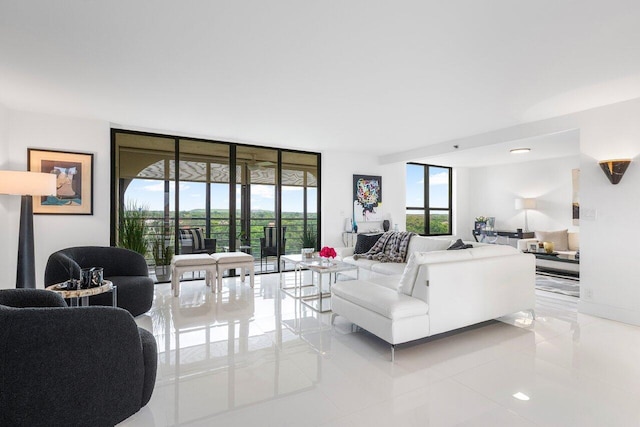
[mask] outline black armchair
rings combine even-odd
[[[276,227],[267,226],[263,228],[264,232],[264,237],[260,237],[261,257],[261,271],[262,269],[262,259],[268,259],[269,256],[278,256],[277,242],[276,231]],[[286,232],[286,226],[283,226],[281,230],[281,254],[285,253],[286,244],[286,240],[285,236]]]
[[[182,228],[179,230],[180,234],[180,254],[212,254],[216,252],[217,241],[213,238],[205,238],[201,228]]]
[[[54,284],[64,282],[71,277],[79,278],[81,268],[100,267],[104,268],[104,278],[113,282],[117,289],[117,306],[129,311],[134,317],[147,312],[153,304],[154,282],[149,276],[149,269],[143,256],[136,252],[127,249],[112,247],[98,247],[88,246],[67,248],[54,253],[49,258],[45,270],[45,287]],[[112,296],[108,293],[89,297],[89,305],[112,305]]]
[[[0,363],[0,425],[13,426],[113,426],[137,412],[149,402],[154,389],[157,366],[157,347],[153,335],[146,330],[138,328],[132,316],[125,310],[109,307],[91,307],[69,308],[59,295],[43,289],[0,289],[0,328],[1,338]]]

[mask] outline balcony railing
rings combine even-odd
[[[174,231],[173,226],[175,217],[171,217],[167,219],[156,216],[146,217],[146,238],[150,247],[147,257],[148,265],[154,265],[151,249],[156,241],[164,239],[166,245],[174,246]],[[299,253],[302,248],[302,239],[304,231],[304,218],[282,218],[282,226],[286,228],[286,243],[285,254]],[[229,219],[225,217],[210,217],[210,235],[204,237],[216,239],[216,249],[219,253],[226,247],[230,247],[230,230]],[[264,227],[275,224],[275,218],[252,218],[249,233],[249,245],[254,256],[259,257],[260,253],[260,240],[264,235]],[[206,232],[206,218],[202,217],[180,218],[179,223],[180,228],[200,228]],[[307,228],[317,233],[317,218],[307,218]],[[239,239],[234,239],[238,242],[236,248],[239,243]]]

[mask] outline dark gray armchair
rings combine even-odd
[[[86,246],[67,248],[54,253],[49,258],[45,270],[45,287],[54,284],[64,282],[71,277],[79,278],[81,268],[100,267],[104,268],[104,278],[113,282],[117,287],[117,306],[129,311],[134,317],[147,312],[153,304],[154,282],[149,276],[149,269],[143,256],[136,252],[126,249],[114,247],[104,247]],[[89,305],[112,305],[112,297],[109,293],[89,297]]]
[[[0,426],[113,426],[137,412],[149,402],[154,389],[157,366],[157,347],[153,335],[146,330],[138,328],[132,316],[125,310],[109,307],[87,307],[69,308],[59,295],[43,289],[0,289],[0,359]]]

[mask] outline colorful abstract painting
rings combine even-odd
[[[382,180],[381,176],[353,175],[354,190],[353,199],[354,218],[356,222],[379,221],[383,221],[382,208]]]

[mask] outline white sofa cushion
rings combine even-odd
[[[428,313],[428,304],[422,300],[405,295],[389,288],[365,281],[356,280],[339,282],[332,286],[332,293],[355,304],[379,314],[387,318],[394,320],[415,316],[420,316]]]
[[[580,247],[579,238],[579,232],[568,232],[568,247],[569,251],[579,251]]]
[[[452,241],[450,237],[446,238],[438,238],[421,236],[417,236],[417,235],[412,237],[409,243],[408,250],[407,254],[411,254],[415,252],[426,252],[444,250],[448,248],[451,245]]]
[[[398,291],[406,295],[411,295],[419,269],[421,265],[436,262],[446,262],[459,261],[472,258],[469,248],[465,250],[456,250],[448,251],[444,250],[428,252],[416,252],[412,253],[400,279]]]
[[[568,237],[568,229],[556,231],[535,231],[535,237],[538,241],[543,242],[552,242],[554,245],[554,250],[559,251],[565,251],[569,250]]]
[[[406,295],[412,295],[414,286],[420,265],[445,262],[453,262],[473,259],[477,259],[516,254],[520,252],[514,247],[506,245],[478,245],[470,249],[452,250],[446,250],[427,252],[416,252],[411,255],[400,280],[398,291]]]
[[[511,255],[519,253],[518,249],[509,245],[481,245],[468,250],[474,259],[486,258],[490,257],[507,255]]]
[[[371,270],[372,266],[380,263],[379,261],[373,260],[369,260],[365,258],[360,258],[357,260],[354,259],[352,255],[343,259],[343,262],[353,265],[355,265],[362,269]]]
[[[404,271],[407,264],[405,263],[395,263],[378,263],[371,266],[371,271],[381,274],[386,275],[401,275]]]

